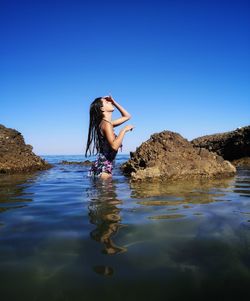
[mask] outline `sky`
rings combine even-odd
[[[187,0],[145,1],[132,0],[122,1],[85,1],[69,0],[51,1],[0,0],[0,32],[1,36],[0,59],[0,124],[21,131],[27,144],[31,144],[35,153],[39,155],[84,154],[86,145],[89,119],[89,106],[95,98],[109,94],[132,115],[131,119],[115,129],[116,135],[127,123],[135,126],[134,130],[126,134],[123,143],[123,154],[127,154],[149,138],[152,134],[167,130],[179,133],[188,140],[205,135],[229,131],[250,124],[250,2],[246,0],[225,1],[219,0],[204,0],[191,1]],[[120,117],[119,111],[114,110],[113,119]]]

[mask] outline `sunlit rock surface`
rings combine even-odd
[[[25,144],[24,138],[21,133],[16,130],[8,128],[0,124],[0,173],[16,173],[33,171],[46,169],[52,166],[32,152],[33,146]]]
[[[236,169],[230,162],[225,160],[220,156],[203,148],[194,147],[193,144],[179,134],[171,131],[165,131],[151,135],[150,139],[140,145],[136,150],[136,151],[130,154],[130,159],[121,166],[121,168],[125,175],[130,176],[132,180],[150,180],[154,179],[161,180],[172,180],[188,178],[219,178],[232,176],[236,173]]]

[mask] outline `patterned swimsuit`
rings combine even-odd
[[[112,174],[112,172],[114,165],[114,160],[116,156],[117,152],[118,151],[113,150],[107,140],[102,134],[101,137],[101,150],[99,154],[97,155],[97,159],[93,162],[88,174],[88,176],[95,177],[100,177],[102,172]],[[116,134],[115,137],[117,137]]]

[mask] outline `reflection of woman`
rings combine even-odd
[[[115,196],[114,188],[111,181],[105,182],[103,183],[96,183],[97,187],[97,192],[98,196],[93,197],[89,206],[89,212],[90,222],[96,225],[96,228],[89,234],[93,239],[104,244],[104,248],[103,252],[110,255],[126,251],[126,248],[118,246],[112,241],[112,236],[118,233],[119,229],[124,226],[120,223],[121,219],[119,214],[121,210],[115,206],[118,205],[122,203],[122,202],[116,199]]]

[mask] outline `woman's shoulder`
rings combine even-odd
[[[100,123],[100,125],[108,126],[112,126],[113,128],[113,126],[112,122],[106,119],[102,119]]]
[[[100,129],[105,131],[105,130],[109,129],[108,130],[112,129],[113,132],[113,126],[111,122],[104,120],[102,120],[99,125],[99,127]]]
[[[101,134],[101,138],[102,136],[103,138],[107,136],[106,135],[107,131],[112,130],[113,132],[113,128],[111,128],[111,125],[106,122],[102,122],[102,120],[99,125],[99,129]]]

